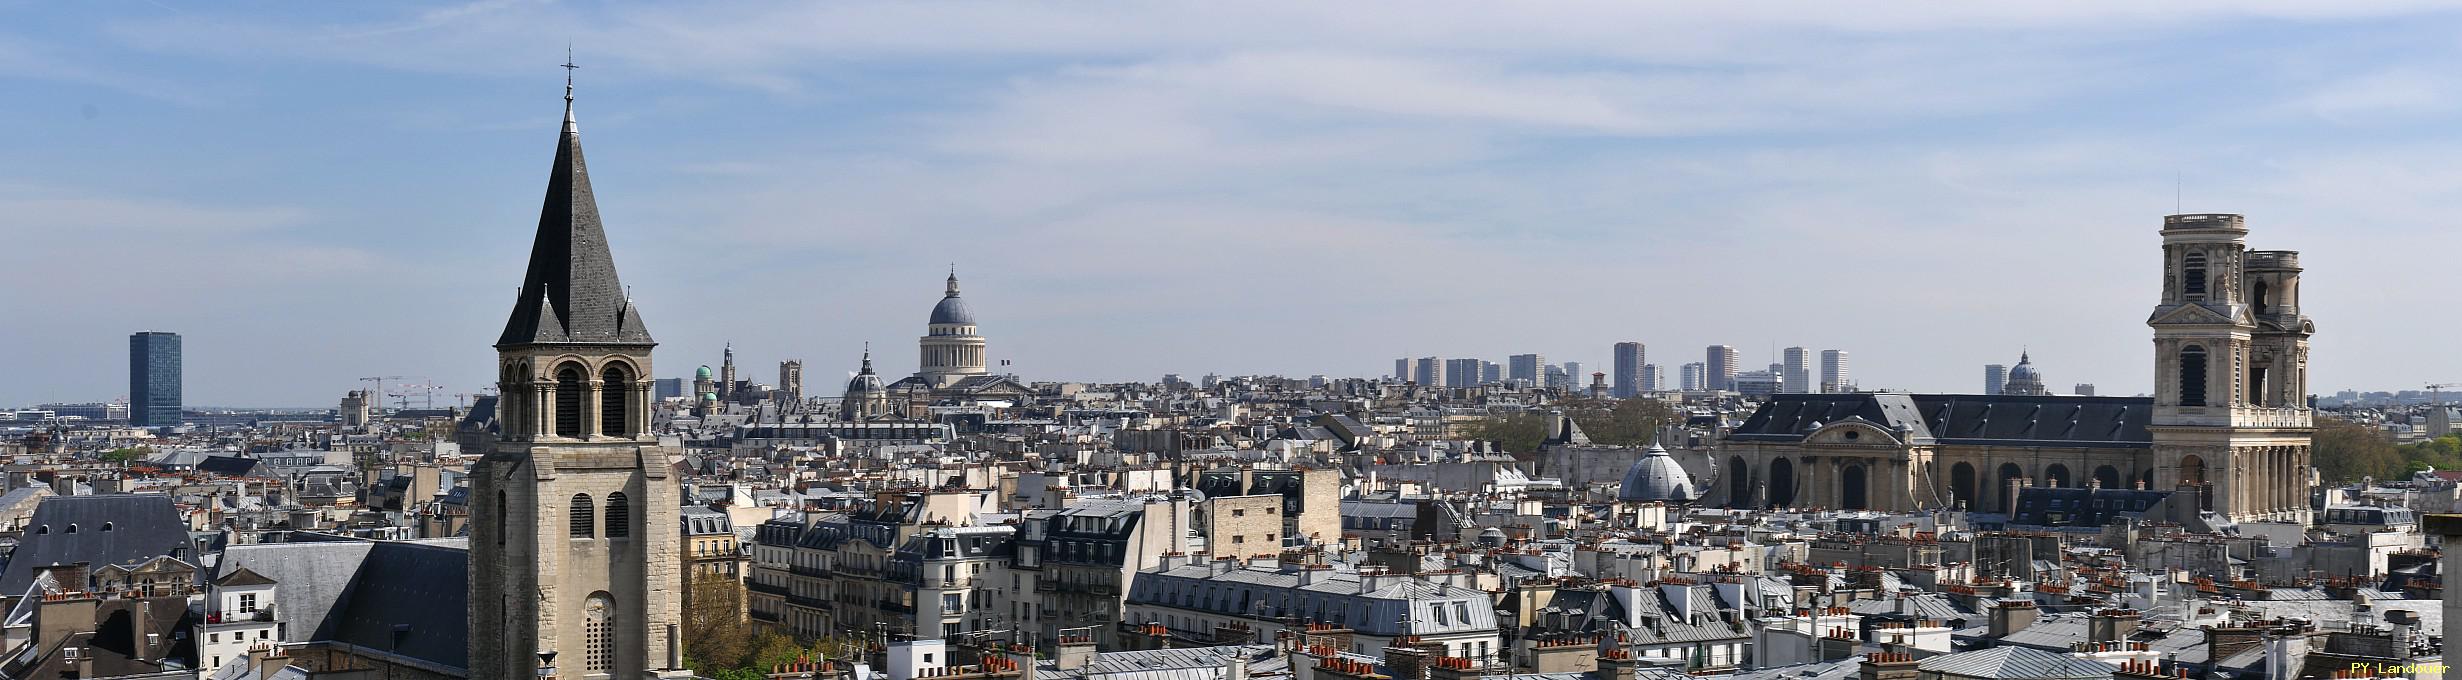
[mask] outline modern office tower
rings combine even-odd
[[[1684,363],[1680,368],[1680,390],[1688,392],[1699,391],[1707,389],[1707,371],[1706,364],[1700,362]]]
[[[1783,349],[1781,366],[1777,372],[1781,377],[1783,390],[1788,393],[1809,393],[1813,391],[1810,351],[1801,346]]]
[[[1644,390],[1642,374],[1646,361],[1646,348],[1641,342],[1619,342],[1614,345],[1611,372],[1611,394],[1618,398],[1630,398]]]
[[[1532,386],[1545,386],[1545,365],[1544,356],[1537,354],[1521,354],[1508,357],[1508,379],[1528,382]]]
[[[1445,386],[1443,359],[1439,357],[1424,357],[1413,361],[1414,380],[1422,386],[1435,387]]]
[[[1444,362],[1445,384],[1454,387],[1467,387],[1481,384],[1484,363],[1481,359],[1449,359]]]
[[[1396,358],[1394,365],[1393,377],[1397,380],[1404,381],[1411,381],[1414,377],[1411,368],[1411,360],[1408,358]]]
[[[1503,366],[1494,362],[1482,361],[1481,383],[1486,384],[1501,384],[1504,380]]]
[[[183,372],[181,335],[168,332],[145,331],[132,334],[129,341],[130,424],[139,427],[176,426],[182,423],[182,408]]]
[[[1852,391],[1849,376],[1848,353],[1842,350],[1831,349],[1821,351],[1821,393]]]
[[[684,378],[658,378],[653,385],[653,400],[662,400],[684,396],[685,384]]]
[[[1583,381],[1587,380],[1588,374],[1580,362],[1566,362],[1562,365],[1562,371],[1566,376],[1566,382],[1561,386],[1567,390],[1583,388]]]
[[[2076,383],[2073,388],[2073,393],[2079,396],[2095,396],[2096,392],[2095,385],[2091,383]]]
[[[1557,389],[1570,388],[1571,376],[1567,374],[1561,365],[1544,365],[1544,376],[1541,383],[1545,388]]]
[[[1713,345],[1707,348],[1707,357],[1704,363],[1704,389],[1715,391],[1733,390],[1733,377],[1739,372],[1737,351],[1733,346]]]
[[[1994,395],[2000,394],[2006,385],[2008,371],[2006,366],[2001,364],[1989,364],[1984,367],[1985,385],[1984,393]]]
[[[1663,374],[1660,366],[1656,364],[1644,364],[1641,368],[1638,391],[1645,393],[1653,393],[1663,390],[1664,381]]]
[[[1327,375],[1320,374],[1314,374],[1309,377],[1309,382],[1311,389],[1322,389],[1326,387],[1330,381]]]

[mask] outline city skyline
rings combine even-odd
[[[1691,8],[1680,34],[1638,7],[1583,23],[1532,13],[1519,37],[1462,42],[1446,29],[1493,28],[1494,18],[1427,9],[1428,29],[1372,21],[1382,7],[1280,6],[1249,11],[1346,33],[1284,43],[1256,19],[1199,8],[1142,8],[1119,17],[1028,6],[951,18],[926,9],[729,7],[686,15],[651,6],[321,7],[277,14],[244,7],[66,8],[0,30],[0,74],[19,95],[0,105],[22,163],[0,175],[3,286],[56,293],[0,301],[0,313],[47,324],[0,344],[0,404],[111,400],[126,377],[115,339],[147,326],[183,333],[188,405],[328,405],[369,375],[426,375],[458,394],[487,387],[483,352],[455,340],[486,331],[513,267],[478,255],[519,247],[536,193],[537,134],[557,123],[537,105],[559,91],[565,34],[580,53],[580,103],[602,161],[620,263],[667,326],[665,378],[683,377],[733,340],[751,366],[801,359],[815,395],[855,368],[867,340],[887,373],[902,374],[947,264],[959,265],[997,363],[1029,380],[1151,380],[1164,373],[1373,375],[1391,356],[1547,354],[1603,367],[1615,340],[1656,344],[1673,367],[1712,343],[1738,346],[1744,367],[1765,365],[1763,337],[1853,349],[1856,377],[1868,386],[1962,392],[1977,367],[2029,347],[2051,375],[2117,394],[2148,393],[2142,289],[2160,273],[2143,252],[2168,212],[2241,212],[2276,245],[2307,253],[2309,307],[2328,311],[2312,391],[2396,389],[2462,377],[2462,363],[2423,348],[2451,328],[2393,292],[2439,289],[2430,255],[2462,243],[2433,219],[2462,207],[2440,188],[2462,174],[2440,116],[2462,108],[2444,74],[2415,66],[2458,51],[2438,41],[2462,16],[2397,7],[2137,8],[2078,6],[1904,10]],[[1704,299],[1801,300],[1807,276],[1729,276],[1746,252],[1865,292],[1859,304],[1790,304],[1781,315]],[[1554,324],[1450,324],[1445,342],[1407,349],[1386,337],[1465,308],[1509,310]],[[1418,265],[1467,248],[1539,277],[1429,276]],[[1266,338],[1247,330],[1301,296],[1326,302],[1298,317],[1308,331]],[[2259,37],[2281,47],[2265,56],[2211,53],[2192,46]],[[1572,252],[1644,251],[1632,267],[1567,264]],[[1207,27],[1158,36],[1117,29],[1127,22]],[[1323,272],[1351,268],[1344,295],[1322,295]],[[2177,105],[2105,114],[2149,95]],[[1684,69],[1723,69],[1713,82],[1685,77]]]

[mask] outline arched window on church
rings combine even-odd
[[[626,367],[620,364],[613,364],[606,367],[602,373],[601,407],[599,433],[610,436],[627,437],[633,436],[628,422],[630,413],[629,400],[632,395],[632,380]]]
[[[616,657],[615,608],[610,596],[606,592],[593,593],[585,602],[584,619],[585,649],[585,673],[611,673]]]
[[[2259,280],[2254,283],[2252,291],[2253,297],[2254,312],[2259,315],[2267,314],[2271,305],[2270,286],[2264,280]]]
[[[629,538],[629,507],[627,495],[619,491],[607,495],[605,517],[605,535],[610,538]]]
[[[2182,290],[2187,301],[2196,302],[2204,302],[2207,288],[2206,277],[2206,258],[2203,253],[2191,252],[2184,256]]]
[[[572,498],[569,516],[570,536],[574,538],[590,538],[595,536],[593,529],[594,507],[591,498],[585,494],[575,494]]]
[[[2190,345],[2183,348],[2179,355],[2179,384],[2180,406],[2206,406],[2206,396],[2208,361],[2206,352],[2201,346]]]
[[[568,365],[558,369],[555,401],[556,405],[556,436],[581,438],[583,426],[583,399],[586,388],[584,371],[577,365]]]

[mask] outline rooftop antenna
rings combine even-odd
[[[2184,182],[2182,172],[2175,170],[2175,214],[2182,214],[2184,211]]]

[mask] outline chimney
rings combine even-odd
[[[1859,644],[1855,634],[1844,627],[1832,628],[1826,635],[1815,641],[1817,661],[1823,662],[1845,660],[1853,655]]]
[[[1485,677],[1479,664],[1470,658],[1439,655],[1433,658],[1428,671],[1428,680],[1475,680]]]
[[[1639,662],[1630,651],[1618,645],[1610,645],[1601,650],[1596,661],[1597,669],[1593,676],[1601,680],[1636,680]]]
[[[1394,641],[1385,648],[1385,665],[1393,680],[1425,680],[1428,661],[1430,654],[1419,646],[1419,642],[1416,636],[1402,636]]]
[[[1990,637],[1999,638],[2024,629],[2032,625],[2040,617],[2040,612],[2032,600],[2020,600],[2010,599],[1999,601],[1989,614],[1988,633]]]
[[[2263,643],[2263,630],[2258,628],[2220,627],[2207,626],[2204,630],[2206,634],[2209,659],[2225,659]]]
[[[2109,608],[2096,612],[2089,620],[2089,642],[2126,642],[2129,636],[2138,629],[2140,622],[2140,613],[2132,609]]]
[[[1866,654],[1859,670],[1859,680],[1916,680],[1920,676],[1919,663],[1912,654],[1899,652]]]
[[[1598,670],[1597,655],[1599,639],[1583,636],[1530,639],[1527,667],[1534,673],[1568,673]]]
[[[1090,632],[1081,634],[1059,637],[1054,658],[1056,669],[1066,671],[1075,671],[1083,668],[1092,661],[1095,655],[1095,644]]]

